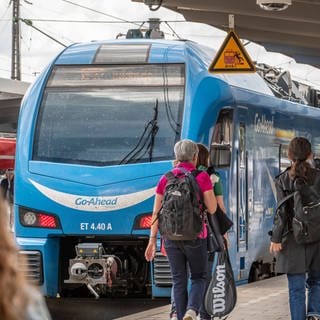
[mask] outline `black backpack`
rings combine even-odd
[[[203,227],[203,213],[202,196],[200,192],[199,187],[195,178],[199,171],[195,170],[191,173],[183,168],[178,168],[183,171],[175,176],[171,171],[167,173],[166,172],[167,182],[164,194],[162,206],[159,212],[158,217],[159,222],[158,226],[161,235],[169,240],[192,240],[197,238]]]
[[[309,185],[306,183],[300,181],[297,185],[295,182],[294,192],[282,199],[278,205],[278,208],[288,200],[292,198],[294,204],[293,208],[292,227],[293,234],[295,239],[298,244],[308,244],[320,241],[320,193],[319,186],[313,185]]]

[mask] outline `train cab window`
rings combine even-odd
[[[61,163],[68,163],[101,166],[169,160],[173,158],[173,146],[180,138],[182,116],[184,103],[185,81],[185,64],[128,64],[126,65],[102,65],[56,66],[53,70],[46,87],[38,115],[33,150],[33,160]]]
[[[233,110],[226,109],[221,111],[216,124],[215,124],[211,146],[210,151],[210,159],[212,164],[217,168],[230,166],[231,156],[231,149],[233,134]]]

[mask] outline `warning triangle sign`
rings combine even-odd
[[[246,73],[251,72],[255,72],[255,67],[251,59],[246,50],[239,39],[232,29],[228,34],[222,45],[219,50],[211,64],[208,71],[212,73],[237,73],[241,72]]]

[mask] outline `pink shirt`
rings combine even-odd
[[[197,182],[202,193],[203,193],[209,190],[212,190],[212,184],[209,176],[205,171],[201,171],[196,177]],[[181,167],[190,172],[196,169],[194,165],[191,163],[187,162],[183,162],[178,164],[175,168],[173,168],[172,172],[176,175],[182,171],[177,168]],[[158,184],[156,188],[156,192],[157,194],[164,195],[165,189],[167,183],[167,179],[165,175],[163,175],[160,179]],[[203,231],[199,234],[199,238],[206,238],[207,236],[207,230],[204,222]]]

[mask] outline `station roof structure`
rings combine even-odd
[[[22,98],[30,84],[26,82],[1,78],[0,79],[0,132],[14,133],[16,132],[18,116],[21,102]]]
[[[299,63],[305,63],[320,68],[320,0],[291,0],[292,4],[285,10],[281,11],[268,11],[264,10],[257,4],[258,0],[168,0],[162,0],[162,6],[182,14],[187,21],[204,23],[228,32],[229,14],[233,14],[235,18],[235,30],[239,37],[256,43],[264,46],[267,50],[285,54],[292,57]],[[151,0],[132,0],[132,1],[149,3]],[[274,1],[265,1],[265,3],[270,3]]]

